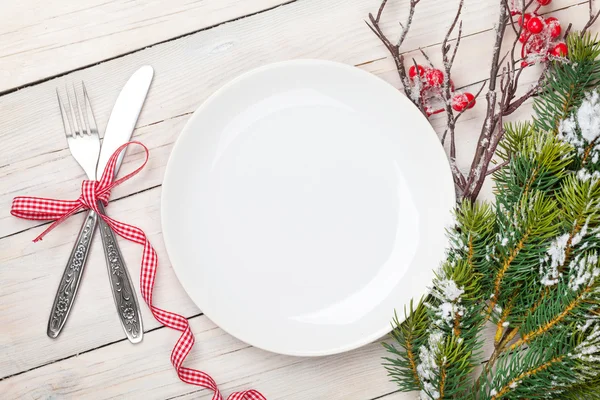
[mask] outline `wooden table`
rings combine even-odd
[[[81,214],[68,220],[39,243],[31,242],[48,224],[15,219],[8,213],[14,195],[34,195],[68,199],[76,197],[84,174],[68,151],[57,106],[55,88],[85,80],[99,125],[103,130],[120,89],[133,71],[145,63],[155,67],[155,78],[133,137],[150,147],[151,160],[138,177],[113,190],[110,215],[143,228],[158,251],[160,262],[155,291],[155,304],[187,316],[198,340],[186,364],[210,372],[224,393],[251,387],[261,390],[269,399],[365,399],[413,399],[416,395],[399,393],[380,364],[385,352],[379,342],[344,354],[320,358],[299,358],[278,355],[255,349],[222,332],[186,296],[171,267],[162,241],[159,207],[164,170],[174,141],[193,111],[222,84],[249,69],[275,61],[302,58],[322,58],[359,66],[399,87],[399,82],[392,60],[362,20],[377,9],[380,0],[178,0],[160,1],[54,0],[4,1],[0,11],[0,395],[1,399],[70,398],[211,399],[211,392],[180,382],[168,359],[178,333],[160,326],[143,306],[146,334],[143,343],[134,346],[126,340],[115,313],[100,244],[94,244],[73,312],[62,335],[54,341],[45,335],[48,314],[63,267],[83,218]],[[453,73],[456,86],[474,92],[488,75],[498,0],[467,0],[463,11],[464,37]],[[422,0],[403,49],[422,62],[418,47],[427,51],[435,63],[440,61],[440,43],[459,1]],[[469,165],[484,113],[483,100],[457,124],[459,165],[463,169]],[[549,7],[562,22],[573,22],[576,30],[587,20],[587,2],[571,0],[555,0]],[[408,0],[390,0],[383,26],[392,33],[407,11]],[[121,246],[137,285],[141,248],[121,240]],[[142,154],[131,151],[123,166],[125,170],[140,162]],[[524,73],[523,90],[533,82],[539,72],[535,67]],[[445,115],[432,116],[431,122],[439,133],[445,127]],[[512,119],[529,119],[532,105],[526,104]]]

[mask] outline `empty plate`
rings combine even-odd
[[[205,315],[227,332],[248,344],[277,353],[307,356],[338,353],[364,345],[389,332],[394,310],[425,294],[448,244],[444,234],[456,199],[448,160],[430,123],[404,95],[384,81],[360,69],[328,61],[298,60],[269,65],[246,73],[218,90],[195,112],[177,140],[167,166],[162,195],[162,223],[168,254],[184,289]]]

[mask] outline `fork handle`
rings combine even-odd
[[[130,276],[114,233],[108,224],[100,217],[100,231],[106,259],[110,283],[118,315],[125,333],[130,342],[134,343],[138,343],[142,340],[143,334],[143,329],[140,309],[138,305],[137,296],[131,281]],[[102,203],[98,201],[98,208],[102,214],[106,214]]]
[[[68,260],[56,293],[49,320],[47,330],[47,335],[51,338],[56,338],[60,333],[64,326],[74,301],[76,295],[92,241],[93,234],[98,221],[98,216],[94,211],[90,210],[87,215],[81,228]]]

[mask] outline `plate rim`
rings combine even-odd
[[[161,231],[167,254],[176,277],[190,299],[211,322],[228,334],[237,339],[254,347],[273,353],[292,356],[315,357],[337,354],[353,350],[369,344],[391,332],[393,328],[391,322],[369,335],[361,336],[361,339],[347,344],[320,351],[301,351],[274,349],[248,342],[216,322],[219,318],[215,319],[201,308],[190,294],[189,285],[178,270],[170,255],[173,254],[174,246],[165,231],[166,210],[165,201],[169,181],[173,181],[172,162],[173,157],[180,145],[180,138],[185,136],[208,105],[225,91],[251,76],[268,70],[291,66],[309,65],[313,66],[324,65],[347,70],[354,73],[358,72],[369,78],[383,83],[396,92],[399,100],[412,107],[417,109],[407,96],[388,82],[376,75],[352,65],[330,60],[310,58],[301,58],[274,62],[253,68],[239,74],[222,85],[207,97],[195,110],[175,140],[166,165],[161,188],[160,208],[161,224]],[[422,118],[426,120],[430,133],[421,133],[427,136],[432,143],[430,157],[438,157],[443,156],[444,161],[444,171],[439,171],[439,175],[445,175],[450,183],[452,199],[456,199],[456,189],[453,182],[451,169],[448,157],[433,127],[425,116],[421,114]],[[399,318],[400,322],[405,321],[405,317],[402,313]],[[432,279],[436,267],[432,265],[431,272]],[[390,322],[394,316],[390,311]],[[423,297],[428,292],[424,290]]]

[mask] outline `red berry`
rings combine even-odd
[[[418,75],[422,77],[425,71],[423,67],[421,65],[417,65],[416,67],[416,69],[414,65],[409,68],[409,77],[412,79],[414,79],[417,74],[417,69],[418,71]]]
[[[526,27],[527,24],[532,15],[531,13],[527,13],[520,16],[519,15],[518,21],[518,25],[522,27]]]
[[[536,0],[538,3],[539,4],[542,6],[549,5],[547,4],[551,3],[551,0]]]
[[[531,34],[528,31],[524,30],[520,33],[519,40],[521,43],[525,43],[529,38]]]
[[[547,25],[549,34],[552,39],[555,39],[559,37],[562,31],[560,23],[557,19],[553,17],[548,17],[545,21]]]
[[[567,56],[568,52],[568,49],[566,44],[561,42],[561,43],[556,44],[550,51],[551,56],[559,57],[563,57]]]
[[[453,96],[452,101],[452,107],[454,110],[459,112],[462,111],[468,107],[470,101],[474,98],[472,94],[468,93],[458,93]]]
[[[526,29],[530,32],[534,34],[537,34],[541,32],[544,26],[543,25],[542,21],[537,17],[531,17],[528,21],[526,27]]]
[[[547,41],[539,35],[532,35],[523,46],[525,54],[532,54],[545,53],[545,49],[547,45]]]
[[[444,79],[444,75],[442,71],[437,69],[430,69],[425,72],[425,77],[428,85],[434,87],[443,85],[442,84]]]
[[[476,103],[474,95],[468,92],[464,93],[465,96],[467,101],[467,106],[469,109],[474,107],[475,103]]]
[[[521,67],[524,68],[529,66],[530,64],[526,61],[522,61],[521,63]]]

